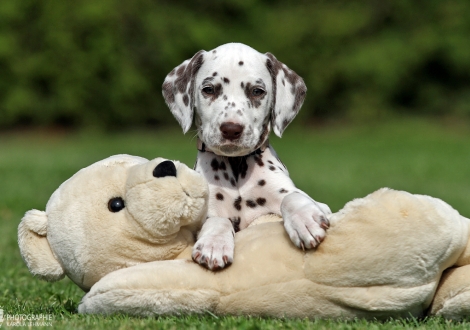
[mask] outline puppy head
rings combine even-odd
[[[208,52],[200,51],[170,72],[163,85],[163,95],[170,109],[186,133],[191,126],[194,112],[199,137],[213,153],[225,156],[240,156],[248,154],[261,146],[267,139],[272,125],[275,135],[280,136],[299,111],[306,94],[306,87],[302,79],[295,73],[269,53],[262,54],[244,44],[230,43]]]

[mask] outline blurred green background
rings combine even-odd
[[[385,118],[395,114],[411,114],[470,118],[470,2],[466,0],[414,0],[323,1],[239,0],[212,1],[192,0],[86,0],[66,1],[44,0],[1,0],[0,5],[0,129],[29,126],[63,126],[77,128],[92,126],[107,129],[175,124],[161,97],[161,86],[164,78],[171,69],[201,49],[209,50],[227,42],[243,42],[262,52],[271,52],[304,78],[308,87],[308,96],[297,123],[320,122],[331,120],[361,121]]]
[[[58,328],[86,328],[90,324],[107,325],[114,320],[123,328],[157,328],[160,320],[124,319],[120,316],[90,320],[75,313],[83,293],[68,280],[52,285],[32,278],[20,257],[16,239],[17,225],[25,211],[34,208],[43,210],[50,196],[59,185],[81,168],[113,154],[126,153],[152,158],[159,156],[180,160],[191,166],[196,156],[194,132],[183,136],[161,97],[161,86],[167,73],[201,49],[209,50],[228,42],[246,43],[261,52],[270,52],[304,78],[308,88],[307,99],[299,115],[282,139],[273,136],[272,141],[298,187],[336,212],[347,202],[384,186],[442,198],[465,216],[470,217],[470,147],[470,0],[367,0],[359,1],[285,0],[152,0],[0,0],[0,234],[0,304],[7,313],[54,313]],[[200,329],[206,329],[215,319],[202,319]]]

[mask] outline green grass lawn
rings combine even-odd
[[[61,183],[81,168],[113,154],[126,153],[151,158],[160,156],[180,160],[192,167],[196,154],[194,131],[184,137],[177,128],[147,132],[125,132],[110,134],[91,132],[68,133],[60,131],[45,131],[6,133],[0,134],[0,304],[6,314],[54,314],[53,327],[66,329],[97,328],[141,329],[148,328],[177,329],[183,328],[202,329],[210,328],[231,329],[397,329],[402,328],[451,329],[470,329],[470,322],[457,323],[435,318],[420,320],[395,320],[387,322],[368,322],[361,320],[347,322],[329,321],[287,320],[233,317],[216,317],[212,315],[176,317],[138,318],[121,315],[109,317],[77,315],[75,310],[84,293],[67,279],[56,283],[46,283],[32,277],[20,257],[16,240],[16,228],[24,212],[33,208],[44,210],[48,198]],[[329,126],[309,129],[289,128],[282,139],[272,137],[271,141],[296,184],[315,199],[329,204],[333,211],[337,211],[349,200],[363,196],[381,187],[388,187],[438,197],[449,203],[463,215],[470,217],[470,123],[441,123],[430,121],[408,119],[360,126]]]

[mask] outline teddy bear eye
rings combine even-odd
[[[125,206],[124,200],[120,197],[116,197],[111,199],[110,199],[108,203],[108,210],[114,213],[121,211]]]

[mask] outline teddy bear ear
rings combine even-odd
[[[63,278],[65,274],[63,268],[54,255],[47,239],[47,213],[34,209],[26,212],[18,227],[18,243],[22,257],[31,273],[36,276],[42,279],[50,282],[59,280]]]

